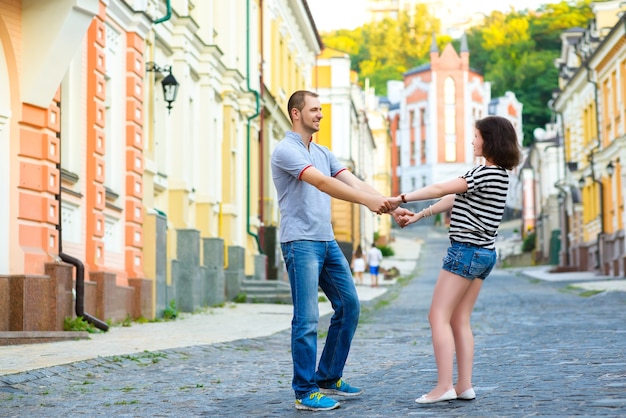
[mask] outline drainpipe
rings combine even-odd
[[[250,222],[251,191],[250,186],[251,178],[250,174],[251,168],[251,142],[250,134],[251,130],[251,120],[257,117],[260,113],[260,97],[259,92],[252,88],[250,82],[250,4],[250,0],[247,0],[247,11],[246,16],[247,28],[246,45],[247,59],[246,72],[247,86],[248,92],[254,93],[256,100],[256,109],[255,113],[247,118],[247,179],[246,202],[247,206],[246,213],[246,227],[248,235],[254,237],[258,247],[259,253],[263,254],[262,248],[259,240],[259,236],[252,232]]]
[[[588,159],[590,166],[592,181],[598,184],[599,188],[600,217],[601,229],[596,238],[597,252],[596,256],[597,260],[597,266],[601,274],[603,270],[602,255],[601,253],[603,241],[603,237],[605,233],[604,220],[604,205],[603,198],[604,200],[603,183],[595,178],[594,155],[601,150],[601,132],[599,112],[598,93],[598,87],[597,82],[592,80],[591,75],[591,69],[588,63],[586,66],[587,72],[587,81],[594,85],[594,97],[596,113],[596,123],[597,145],[589,154]]]
[[[62,252],[61,251],[61,244],[59,243],[59,255],[61,260],[72,265],[76,268],[76,274],[75,278],[76,286],[76,297],[75,312],[77,316],[82,318],[93,325],[97,328],[104,331],[108,331],[108,324],[92,316],[84,311],[84,265],[80,260]],[[59,242],[61,241],[61,228],[59,224]]]
[[[172,15],[172,13],[171,0],[166,0],[166,15],[161,18],[154,20],[153,23],[156,24],[162,23],[170,19]]]
[[[265,109],[263,105],[260,110],[259,148],[259,217],[262,227],[264,224],[264,180],[264,133]],[[263,97],[265,92],[263,72],[264,58],[263,51],[264,40],[263,33],[263,0],[259,0],[260,17],[259,18],[260,56],[259,75],[260,97]],[[262,228],[261,233],[261,248],[265,248],[264,235],[264,231]]]
[[[563,164],[563,185],[559,185],[558,188],[564,196],[564,199],[567,198],[568,192],[563,186],[566,185],[567,169],[567,158],[565,146],[565,134],[563,114],[555,110],[553,106],[554,102],[552,100],[550,106],[552,110],[558,117],[560,124],[560,137],[559,142],[562,148]],[[561,208],[563,215],[564,223],[563,221],[562,242],[565,246],[565,265],[570,266],[570,257],[569,224],[569,217],[567,209],[567,205],[563,204]]]
[[[58,203],[58,223],[56,227],[58,231],[58,254],[62,261],[72,265],[76,268],[75,283],[76,300],[75,303],[75,312],[77,317],[81,317],[85,320],[93,325],[97,328],[103,331],[107,331],[109,327],[106,323],[85,312],[84,309],[84,266],[82,262],[76,258],[64,253],[62,249],[62,208],[61,187],[59,187],[59,193],[55,196]],[[61,162],[59,161],[56,165],[58,171],[61,172]],[[59,148],[61,144],[61,141],[59,141]],[[59,150],[59,155],[63,155],[62,154]]]

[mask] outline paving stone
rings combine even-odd
[[[433,288],[447,243],[445,233],[422,228],[419,232],[424,241],[419,262],[411,280],[397,284],[378,300],[364,303],[362,317],[343,376],[349,383],[365,388],[364,396],[339,400],[342,408],[314,415],[345,417],[393,417],[416,416],[449,417],[517,417],[626,416],[626,292],[605,292],[586,297],[568,287],[567,282],[551,283],[529,279],[512,270],[495,270],[485,282],[472,319],[475,336],[474,386],[478,397],[473,401],[454,401],[431,405],[418,405],[413,400],[436,385],[436,371],[427,317]],[[265,337],[122,356],[107,357],[0,377],[0,416],[17,417],[223,417],[302,417],[308,413],[295,410],[291,382],[290,340],[288,330]],[[326,316],[319,325],[322,331],[329,320]]]

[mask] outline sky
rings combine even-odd
[[[308,0],[308,4],[315,21],[317,28],[320,32],[339,29],[353,29],[362,25],[366,19],[366,0]],[[516,10],[529,9],[534,9],[543,4],[557,2],[556,0],[518,0],[514,1],[500,0],[469,0],[461,1],[449,0],[445,2],[455,7],[461,7],[465,9],[460,12],[466,14],[471,14],[475,12],[480,12],[488,14],[494,10],[508,11],[512,5]]]

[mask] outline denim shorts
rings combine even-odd
[[[483,280],[487,277],[494,267],[496,262],[496,251],[493,249],[488,249],[470,244],[451,241],[451,245],[448,249],[447,253],[443,260],[443,264],[442,269],[470,280],[478,278]]]

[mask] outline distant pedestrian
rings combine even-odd
[[[365,258],[362,249],[361,245],[359,244],[356,249],[352,261],[352,270],[354,274],[356,281],[356,285],[363,285],[363,274],[365,270],[366,264]]]
[[[369,266],[369,270],[371,281],[371,287],[378,287],[378,279],[380,266],[380,262],[383,260],[383,256],[381,250],[377,248],[374,242],[371,247],[367,253],[367,262]]]
[[[509,184],[509,177],[507,172],[518,165],[521,155],[516,132],[511,122],[502,117],[490,116],[475,122],[475,135],[473,141],[474,157],[484,157],[484,164],[478,165],[456,179],[431,185],[396,197],[394,204],[442,198],[434,204],[415,214],[401,217],[400,224],[404,226],[430,216],[452,210],[449,232],[450,244],[434,289],[429,315],[434,351],[438,373],[437,385],[428,393],[416,399],[416,403],[427,404],[455,399],[470,400],[476,397],[472,384],[472,374],[474,351],[474,339],[470,323],[470,317],[483,282],[496,264],[495,238],[503,216]],[[453,382],[453,361],[456,352],[457,384]]]
[[[271,157],[272,176],[277,191],[280,213],[280,243],[290,282],[293,304],[291,347],[294,374],[292,384],[296,399],[295,405],[297,409],[314,411],[336,409],[340,403],[325,395],[354,396],[362,394],[362,389],[351,386],[341,378],[359,318],[360,304],[348,262],[335,239],[331,222],[331,197],[363,205],[377,213],[389,213],[390,201],[347,170],[327,148],[313,142],[313,134],[319,131],[322,114],[320,101],[316,92],[296,91],[288,100],[288,112],[293,127],[277,145]],[[316,371],[318,337],[317,332],[319,319],[318,288],[322,289],[330,302],[334,311],[320,360]],[[397,222],[399,214],[409,212],[401,208],[392,214]]]

